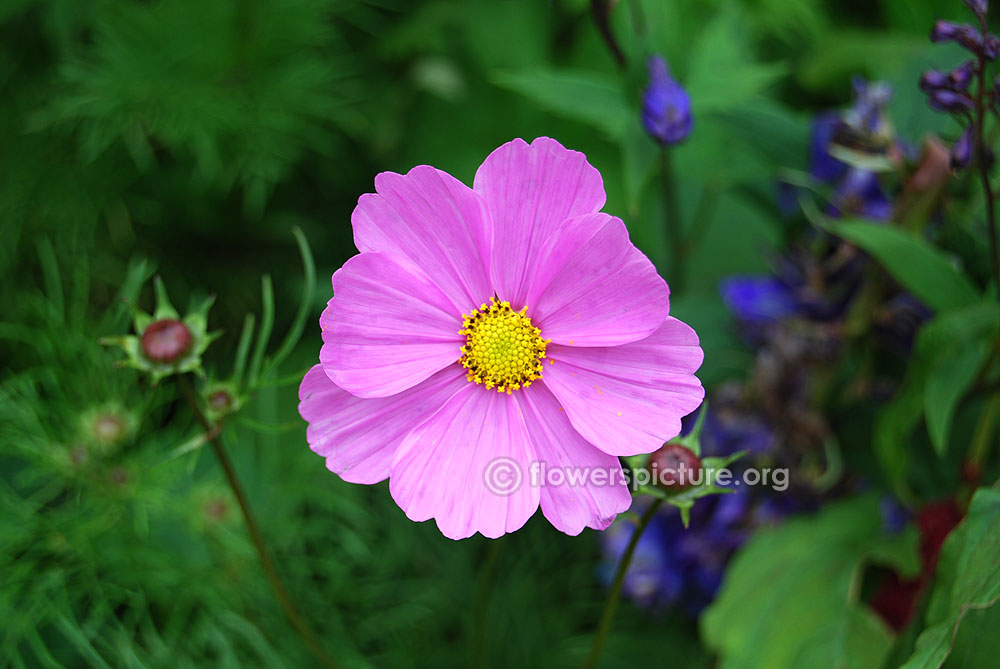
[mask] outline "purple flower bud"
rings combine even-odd
[[[1000,37],[993,34],[987,34],[983,41],[982,48],[982,53],[989,61],[995,61],[1000,53]]]
[[[671,77],[665,60],[659,54],[649,58],[648,65],[649,81],[643,97],[642,122],[648,133],[662,145],[672,145],[681,142],[690,134],[693,123],[690,98],[681,85]]]
[[[965,0],[965,4],[980,18],[985,16],[988,10],[988,0]]]
[[[947,90],[935,90],[929,97],[928,101],[931,107],[937,110],[947,112],[959,112],[969,110],[973,108],[973,101],[965,94]]]
[[[970,164],[972,156],[972,127],[970,126],[962,135],[952,148],[950,156],[950,165],[953,170],[958,170],[966,168]]]
[[[964,48],[976,54],[980,53],[983,48],[983,37],[980,31],[967,24],[962,24],[959,28],[955,36],[955,41]]]
[[[965,90],[971,82],[974,74],[975,61],[969,60],[951,71],[948,76],[949,82],[949,87],[957,91]]]
[[[958,33],[961,27],[960,25],[950,21],[938,20],[933,27],[930,36],[931,42],[941,42],[950,41],[956,39]]]
[[[984,48],[984,39],[980,31],[968,24],[959,24],[948,21],[939,20],[935,23],[930,35],[931,42],[940,42],[955,41],[963,47],[975,54],[981,53]]]
[[[919,84],[919,89],[928,94],[938,89],[946,88],[951,86],[951,79],[949,74],[936,70],[928,70],[922,74]]]

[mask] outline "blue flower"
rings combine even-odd
[[[912,519],[912,514],[907,508],[903,506],[893,497],[885,494],[880,500],[880,511],[885,531],[891,534],[897,534],[903,530],[909,523]]]
[[[826,112],[819,115],[813,124],[810,146],[810,155],[809,170],[812,175],[823,182],[832,183],[839,179],[847,170],[847,165],[830,154],[830,147],[838,127],[843,123],[839,112]]]
[[[626,596],[638,604],[654,610],[675,607],[694,617],[700,614],[714,599],[720,587],[727,564],[756,526],[756,509],[761,505],[754,501],[749,488],[744,485],[730,494],[700,499],[692,509],[689,528],[684,528],[677,509],[667,506],[655,516],[638,542],[631,565],[626,573],[623,590]],[[618,521],[603,534],[604,562],[602,573],[608,583],[635,527],[631,521]],[[773,520],[779,512],[773,508],[768,515]],[[646,502],[638,500],[633,507],[642,507]]]
[[[857,168],[851,168],[837,185],[830,215],[836,217],[841,214],[856,215],[875,220],[888,220],[892,213],[892,205],[882,189],[875,173]]]
[[[693,123],[690,98],[680,84],[671,77],[666,61],[659,54],[650,58],[648,62],[648,84],[643,96],[642,121],[646,131],[663,146],[676,144],[682,141],[690,134]]]
[[[736,276],[724,280],[719,290],[727,307],[739,320],[749,324],[761,324],[777,322],[796,313],[797,304],[793,291],[783,282],[777,278],[769,276]]]

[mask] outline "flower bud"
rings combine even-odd
[[[983,48],[984,42],[983,36],[980,31],[968,25],[961,25],[955,35],[955,41],[964,48],[976,54],[980,53]]]
[[[950,155],[950,163],[951,169],[956,170],[964,169],[970,164],[972,156],[972,127],[969,126],[952,148]]]
[[[240,410],[245,400],[245,396],[240,393],[238,387],[229,382],[212,382],[207,385],[203,392],[203,396],[208,416],[215,421]]]
[[[962,26],[951,21],[937,20],[932,28],[930,38],[932,42],[943,42],[956,39],[958,33]]]
[[[981,18],[985,16],[988,10],[988,0],[965,0],[965,4],[979,17]]]
[[[965,90],[971,82],[974,74],[974,61],[969,60],[951,71],[948,76],[948,84],[951,89],[958,91]]]
[[[949,112],[958,112],[967,111],[973,108],[974,104],[971,98],[964,94],[946,90],[935,90],[929,97],[928,101],[931,107],[940,111]]]
[[[653,138],[662,145],[673,145],[682,141],[690,134],[693,124],[690,99],[683,87],[675,80],[670,75],[666,61],[661,56],[657,55],[650,58],[648,62],[649,81],[643,97],[642,120],[644,127]]]
[[[982,50],[983,55],[990,61],[995,61],[1000,53],[1000,37],[993,34],[989,34],[983,39]]]
[[[922,74],[919,84],[920,90],[928,94],[939,89],[950,87],[951,81],[949,74],[936,70],[928,70]]]
[[[154,283],[156,294],[156,308],[153,314],[146,313],[132,306],[135,335],[105,337],[100,340],[102,344],[120,347],[127,356],[119,365],[131,367],[151,374],[154,384],[164,377],[193,371],[204,377],[201,362],[201,357],[208,345],[218,337],[220,333],[207,331],[207,316],[214,298],[208,298],[182,318],[171,304],[161,280],[157,277]]]
[[[142,334],[140,342],[143,355],[149,360],[156,363],[173,363],[184,357],[191,350],[193,339],[190,330],[182,321],[174,319],[166,319],[152,322]]]
[[[672,492],[677,492],[688,489],[701,482],[701,461],[691,450],[679,444],[668,443],[650,455],[647,463],[647,467],[655,484],[662,489]]]

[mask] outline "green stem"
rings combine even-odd
[[[206,431],[206,435],[212,446],[243,515],[252,542],[256,549],[270,585],[290,622],[309,647],[321,665],[328,668],[333,668],[337,665],[324,649],[319,640],[293,602],[277,570],[235,470],[221,442],[221,425],[212,423],[206,416],[199,405],[192,387],[187,378],[182,375],[177,378],[187,401],[195,415]]]
[[[986,62],[984,57],[980,56],[977,70],[978,88],[975,101],[974,136],[975,161],[984,193],[992,269],[992,276],[994,285],[997,290],[997,298],[1000,299],[1000,255],[997,236],[995,206],[995,197],[989,181],[989,167],[984,137],[986,113],[986,102],[984,98],[986,90]],[[984,34],[988,33],[985,17],[981,17],[981,25]]]
[[[481,574],[480,585],[477,596],[472,643],[473,666],[485,667],[486,654],[485,649],[487,607],[492,587],[493,576],[501,543],[501,538],[490,540],[485,563]]]
[[[669,266],[667,270],[668,283],[672,293],[676,295],[683,292],[685,275],[685,269],[684,264],[686,252],[686,246],[683,236],[679,203],[676,192],[676,184],[671,164],[669,149],[665,147],[660,151],[662,187],[664,202],[666,235],[669,248]]]
[[[612,624],[624,583],[626,573],[632,561],[633,555],[640,538],[664,501],[660,498],[655,498],[640,518],[618,563],[612,584],[606,599],[602,614],[592,647],[584,666],[587,669],[591,669],[596,666]]]

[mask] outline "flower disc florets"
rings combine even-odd
[[[467,380],[510,394],[514,390],[530,386],[532,381],[541,377],[542,366],[541,359],[545,357],[546,345],[551,340],[542,340],[540,331],[526,314],[527,306],[515,312],[508,301],[499,301],[494,297],[489,305],[483,303],[468,316],[464,315],[463,328],[458,332],[467,338],[466,344],[461,347],[462,356],[459,361],[467,370]]]

